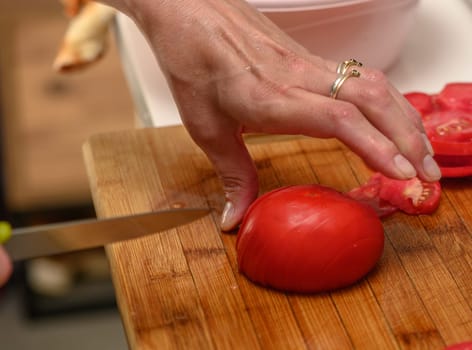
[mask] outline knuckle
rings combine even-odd
[[[328,110],[329,117],[336,121],[336,123],[341,125],[348,124],[352,123],[353,119],[355,119],[358,113],[357,109],[354,105],[347,103],[338,103],[333,105],[331,109]]]
[[[302,76],[306,74],[308,74],[308,72],[311,68],[312,64],[309,62],[304,58],[299,56],[299,55],[294,54],[289,56],[288,63],[288,67],[290,72],[294,73],[299,74]]]
[[[385,108],[393,103],[393,98],[391,94],[387,85],[382,83],[375,83],[360,92],[362,100],[369,104],[376,105],[382,108]]]
[[[221,137],[220,132],[217,128],[209,127],[205,125],[198,123],[187,123],[186,126],[195,142],[204,150],[213,149],[218,146],[219,143],[221,143]]]
[[[427,151],[424,139],[419,132],[413,132],[415,133],[410,133],[410,136],[406,139],[409,144],[408,150],[411,150],[413,155],[414,154],[423,155],[423,154],[427,152]],[[420,150],[423,152],[418,152]]]
[[[365,75],[367,79],[377,84],[381,84],[386,86],[388,83],[388,79],[386,75],[382,71],[375,69],[371,69],[367,70]]]

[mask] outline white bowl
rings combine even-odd
[[[249,1],[294,39],[315,54],[325,58],[341,61],[351,58],[356,58],[365,64],[385,71],[395,62],[399,55],[414,21],[418,0],[254,0]]]

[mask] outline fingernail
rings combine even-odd
[[[231,201],[227,201],[225,204],[222,214],[221,219],[221,228],[224,230],[230,229],[231,223],[231,219],[234,211],[234,207]]]
[[[429,153],[433,156],[434,156],[434,150],[429,140],[429,139],[426,134],[423,133],[422,136],[424,140],[424,141]]]
[[[411,178],[416,176],[416,171],[409,161],[403,156],[401,154],[397,154],[394,158],[394,162],[398,170],[407,178]]]
[[[423,166],[426,173],[428,177],[432,180],[439,180],[441,177],[441,172],[436,162],[432,157],[431,155],[426,155],[423,161]]]

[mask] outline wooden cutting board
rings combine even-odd
[[[236,234],[222,234],[218,227],[223,200],[220,184],[208,160],[194,144],[184,129],[180,127],[134,130],[92,137],[84,147],[85,161],[98,217],[107,217],[177,207],[214,207],[212,214],[188,225],[140,239],[106,246],[119,306],[130,348],[135,349],[441,349],[446,345],[472,339],[472,183],[470,178],[443,181],[444,192],[439,210],[432,216],[413,217],[398,213],[384,220],[386,238],[384,254],[377,267],[363,280],[352,287],[330,293],[308,295],[286,294],[254,285],[238,272],[235,247]],[[258,168],[262,193],[287,184],[320,183],[344,192],[367,180],[369,172],[358,158],[335,140],[298,139],[289,141],[250,145],[250,149]]]

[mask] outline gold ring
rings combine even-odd
[[[342,62],[337,66],[336,73],[341,74],[345,74],[348,69],[352,66],[356,66],[361,67],[363,66],[363,64],[355,59],[350,59],[343,62]]]
[[[342,85],[348,78],[353,77],[358,77],[360,76],[360,72],[354,69],[352,70],[351,70],[346,73],[340,74],[334,82],[331,88],[330,95],[333,99],[337,99],[336,98],[340,89]]]

